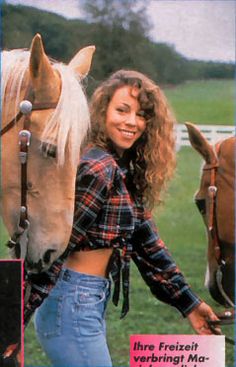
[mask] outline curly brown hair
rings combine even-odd
[[[131,70],[120,70],[114,73],[97,88],[93,94],[90,104],[91,118],[91,124],[92,126],[90,139],[91,143],[99,146],[103,148],[108,149],[111,143],[106,133],[105,126],[106,114],[109,103],[117,89],[124,86],[130,86],[140,89],[137,98],[141,109],[145,112],[146,128],[143,134],[127,152],[132,163],[133,171],[133,176],[132,178],[136,193],[139,193],[144,203],[151,209],[162,201],[160,197],[162,191],[166,188],[167,181],[172,177],[176,162],[175,155],[174,118],[164,94],[161,90],[151,79],[139,72]]]

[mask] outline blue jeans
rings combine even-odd
[[[110,293],[110,281],[105,278],[84,274],[67,269],[63,269],[55,286],[46,299],[36,312],[35,319],[35,327],[38,338],[45,352],[55,367],[111,367],[112,364],[107,344],[106,337],[105,312]]]

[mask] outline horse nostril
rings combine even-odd
[[[47,264],[50,262],[51,254],[55,252],[57,250],[51,249],[49,250],[47,250],[44,255],[43,257],[43,261]]]

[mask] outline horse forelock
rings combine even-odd
[[[60,72],[62,84],[61,89],[61,94],[56,108],[50,119],[48,121],[42,135],[42,140],[47,143],[53,144],[56,139],[58,162],[61,166],[64,162],[65,158],[66,147],[68,147],[70,153],[70,157],[73,164],[77,165],[78,163],[80,148],[83,141],[86,136],[90,123],[88,104],[80,82],[77,78],[72,68],[69,67],[63,64],[58,63],[53,66]]]
[[[46,145],[56,144],[57,148],[57,161],[59,165],[64,165],[67,149],[69,154],[69,159],[75,168],[78,164],[81,145],[86,135],[90,125],[89,110],[87,100],[81,84],[76,75],[73,69],[66,65],[53,61],[52,63],[55,69],[59,72],[61,79],[61,92],[57,106],[54,111],[50,116],[47,121],[44,121],[45,127],[40,138]],[[25,76],[29,65],[30,51],[20,50],[2,51],[2,80],[1,84],[2,104],[6,101],[6,97],[15,100],[14,107],[14,116],[19,112],[19,106],[22,89],[26,87],[25,82]],[[5,116],[9,111],[5,108]]]

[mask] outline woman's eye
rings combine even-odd
[[[117,108],[116,110],[119,112],[124,113],[122,112],[126,112],[124,108]]]
[[[145,111],[141,110],[137,112],[137,116],[143,118],[145,118],[145,114],[146,116]]]

